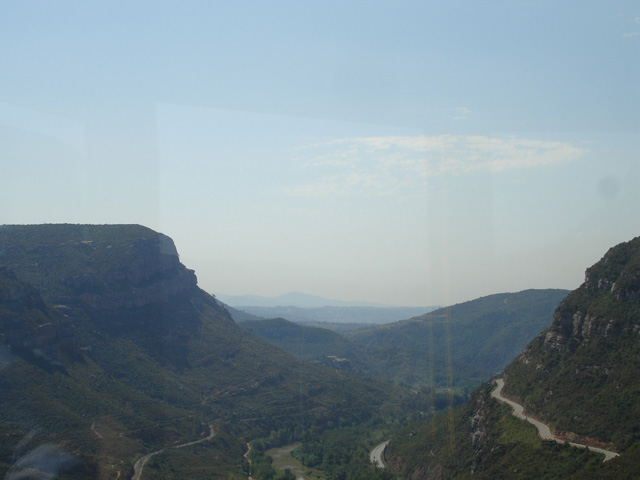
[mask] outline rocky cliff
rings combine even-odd
[[[550,327],[542,332],[506,370],[506,393],[521,398],[529,411],[550,422],[559,431],[569,431],[585,437],[613,443],[621,450],[640,440],[640,381],[636,373],[640,367],[640,237],[611,248],[601,260],[586,271],[584,283],[569,295],[557,308]]]
[[[197,282],[194,272],[181,264],[174,243],[169,237],[140,226],[54,225],[16,226],[0,226],[0,264],[8,265],[22,278],[34,285],[44,296],[47,301],[54,304],[81,303],[97,308],[140,307],[169,298],[194,288]]]
[[[567,354],[571,354],[586,341],[601,338],[627,337],[640,334],[640,313],[637,308],[640,297],[640,237],[610,249],[600,261],[586,271],[584,283],[564,301],[560,305],[554,314],[551,326],[537,339],[543,348]],[[521,361],[528,362],[528,352],[524,352]]]
[[[419,480],[447,478],[472,478],[601,479],[640,478],[640,358],[640,237],[610,249],[601,260],[586,271],[585,282],[558,305],[547,329],[533,339],[524,350],[504,371],[505,385],[504,394],[524,403],[527,414],[545,421],[557,434],[569,440],[619,451],[620,456],[603,463],[601,457],[585,450],[540,440],[534,427],[513,417],[510,410],[490,397],[490,386],[486,385],[475,391],[464,405],[431,420],[409,426],[391,439],[386,453],[388,461],[408,478]]]

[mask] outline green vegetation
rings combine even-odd
[[[8,225],[0,226],[0,245],[2,249],[0,263],[11,267],[21,279],[26,280],[46,296],[53,296],[76,293],[78,287],[87,290],[100,291],[118,286],[116,279],[119,271],[125,270],[135,256],[139,247],[147,241],[165,245],[170,249],[173,244],[168,238],[140,225],[58,225],[48,224],[46,225]]]
[[[4,476],[20,456],[48,444],[76,460],[66,466],[78,478],[130,478],[135,460],[145,454],[202,437],[207,425],[215,423],[217,435],[212,441],[181,449],[169,449],[151,458],[146,469],[157,478],[225,478],[242,474],[247,465],[243,458],[248,440],[267,437],[270,431],[285,429],[300,437],[306,429],[323,429],[330,425],[355,425],[372,418],[382,411],[399,415],[416,401],[414,393],[299,360],[239,328],[214,298],[197,288],[194,274],[179,263],[172,240],[141,226],[103,226],[44,225],[0,227],[0,262],[9,268],[0,272],[0,476]]]
[[[301,359],[318,363],[373,379],[390,382],[413,389],[433,386],[443,388],[451,386],[461,393],[466,393],[492,375],[489,371],[476,368],[458,361],[452,361],[452,378],[448,372],[449,364],[446,359],[429,351],[405,348],[398,346],[368,346],[354,343],[334,332],[322,328],[299,325],[283,319],[241,321],[239,325],[248,331],[280,347]]]
[[[409,478],[417,472],[452,479],[476,478],[481,479],[534,479],[581,478],[580,474],[586,469],[602,464],[602,456],[585,450],[538,439],[535,427],[512,416],[511,409],[500,404],[489,396],[490,389],[488,385],[476,391],[468,402],[451,412],[442,413],[434,418],[409,426],[393,437],[387,449],[387,457],[401,472],[403,478]]]
[[[450,354],[455,360],[493,372],[499,372],[524,348],[529,341],[550,323],[554,309],[568,292],[564,290],[527,290],[522,292],[492,295],[471,301],[440,309],[422,316],[368,330],[362,330],[346,333],[346,337],[354,342],[369,346],[394,346],[432,352],[436,355],[445,358]]]
[[[640,345],[638,338],[640,325],[640,238],[611,249],[603,259],[587,271],[587,280],[579,289],[571,293],[558,308],[551,327],[528,346],[523,355],[504,371],[508,376],[506,393],[520,397],[528,410],[546,419],[559,431],[565,431],[615,445],[621,452],[640,441],[640,378],[637,373],[640,369]]]
[[[454,358],[495,369],[514,353],[499,346],[508,344],[515,348],[563,291],[531,291],[487,297],[383,328],[352,334],[358,345],[336,334],[276,320],[244,325],[307,360],[326,363],[330,355],[350,359],[338,369],[303,361],[240,328],[216,299],[197,288],[194,274],[180,263],[171,239],[140,226],[1,226],[0,230],[0,476],[18,476],[38,458],[52,458],[62,478],[132,478],[134,462],[150,452],[163,451],[148,460],[143,478],[238,479],[250,473],[257,479],[290,479],[293,473],[274,469],[266,449],[302,441],[294,455],[306,465],[323,471],[330,479],[353,480],[403,477],[556,479],[638,478],[640,471],[640,384],[636,373],[640,367],[640,239],[612,249],[598,264],[588,270],[586,283],[560,303],[550,325],[506,370],[506,394],[521,396],[527,408],[561,431],[571,432],[591,441],[612,442],[622,455],[603,464],[601,455],[539,439],[533,426],[512,417],[509,409],[490,397],[488,384],[475,391],[468,402],[457,407],[470,377],[487,373],[452,360],[453,376],[440,355],[450,350]],[[369,465],[369,449],[395,431],[384,458],[393,469],[378,470]],[[362,377],[380,378],[416,388],[412,390]],[[179,448],[172,447],[206,438],[203,442]],[[251,441],[250,462],[243,458]],[[207,438],[213,424],[216,436]]]
[[[384,440],[385,431],[380,429],[381,424],[366,423],[358,426],[327,430],[309,434],[301,447],[294,451],[293,455],[304,464],[318,469],[326,473],[328,478],[335,480],[354,480],[365,479],[388,480],[396,477],[390,470],[377,469],[369,463],[369,452],[371,447]]]
[[[145,467],[143,478],[160,478],[170,480],[182,480],[186,478],[193,480],[208,480],[214,478],[221,478],[226,479],[230,477],[246,479],[246,465],[242,456],[245,452],[244,447],[227,434],[221,431],[211,440],[198,444],[182,448],[169,448],[151,458]]]
[[[297,323],[333,323],[339,325],[343,323],[359,324],[368,323],[374,325],[386,324],[406,319],[432,311],[435,307],[413,307],[331,306],[315,307],[277,306],[239,306],[237,311],[242,310],[243,314],[263,318],[284,318]]]
[[[392,438],[387,452],[403,474],[409,476],[416,472],[451,478],[497,478],[514,479],[547,478],[588,479],[640,479],[640,381],[637,374],[640,361],[640,237],[609,250],[600,262],[588,269],[584,284],[566,297],[556,310],[551,325],[529,344],[521,355],[505,369],[505,395],[519,397],[529,413],[550,424],[557,434],[574,441],[616,449],[620,456],[603,463],[601,454],[537,439],[534,427],[511,416],[509,408],[501,405],[489,396],[490,386],[486,385],[472,394],[469,402],[432,420],[410,426]]]

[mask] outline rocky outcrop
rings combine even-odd
[[[116,268],[104,275],[94,275],[83,273],[62,278],[62,283],[69,288],[71,294],[55,298],[55,303],[67,304],[79,302],[94,309],[137,308],[169,300],[196,287],[197,281],[194,271],[187,268],[180,263],[177,251],[173,242],[169,237],[161,234],[138,239],[129,246],[126,253],[120,258]]]
[[[68,318],[73,325],[84,328],[90,323],[112,333],[131,332],[145,330],[150,343],[177,345],[176,349],[196,330],[198,315],[187,315],[190,299],[206,295],[198,289],[196,275],[180,262],[177,250],[171,238],[140,225],[61,225],[3,226],[0,230],[0,263],[11,267],[19,278],[29,282],[46,303],[56,305],[61,318]],[[167,321],[171,315],[176,315],[182,321]],[[42,326],[40,331],[45,332],[49,327]],[[6,291],[5,295],[18,295]]]
[[[566,297],[556,310],[550,326],[528,345],[524,351],[504,372],[510,377],[505,389],[507,394],[518,398],[529,412],[557,430],[574,432],[582,438],[597,439],[622,451],[638,439],[637,413],[632,406],[637,405],[639,386],[637,374],[640,342],[640,237],[611,248],[602,259],[587,270],[584,283]]]
[[[560,311],[555,314],[551,326],[539,336],[539,340],[545,348],[563,353],[573,353],[584,340],[599,337],[617,337],[637,333],[639,329],[638,325],[630,325],[612,317],[601,317],[580,311],[573,312],[569,311]]]
[[[481,469],[482,459],[492,447],[492,443],[490,437],[490,433],[494,428],[491,417],[488,402],[490,400],[486,392],[476,396],[470,400],[470,404],[473,408],[468,418],[469,424],[469,434],[473,452],[469,473],[472,475]]]
[[[628,242],[614,247],[597,263],[586,271],[584,283],[561,303],[555,312],[550,327],[541,334],[537,340],[544,348],[565,354],[571,354],[586,340],[598,338],[612,338],[640,334],[640,326],[637,319],[630,318],[626,313],[632,304],[640,301],[640,237]],[[525,350],[523,361],[528,357]]]

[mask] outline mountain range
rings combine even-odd
[[[611,248],[598,263],[587,269],[584,282],[576,291],[536,290],[492,295],[394,322],[340,335],[279,318],[263,320],[245,313],[240,326],[231,316],[240,314],[198,287],[195,273],[182,264],[171,238],[139,225],[0,225],[0,475],[7,479],[191,479],[288,478],[286,472],[276,475],[264,454],[266,447],[302,441],[299,457],[336,478],[437,480],[452,479],[640,479],[640,247],[640,237]],[[492,380],[473,391],[466,402],[452,409],[454,372],[478,382],[496,373],[504,382],[503,393],[552,430],[558,439],[612,450],[620,454],[604,463],[601,453],[539,438],[535,427],[512,415],[512,409],[494,398]],[[384,454],[385,471],[366,465],[367,449],[394,430]],[[440,387],[417,392],[419,386]],[[445,379],[432,373],[445,371]]]
[[[345,333],[346,338],[356,343],[369,346],[401,347],[431,352],[446,358],[450,356],[454,359],[493,372],[499,372],[517,355],[521,352],[528,342],[548,325],[555,308],[569,291],[558,289],[544,289],[542,290],[526,290],[521,292],[496,294],[439,309],[429,313],[403,321]]]
[[[346,301],[333,299],[297,292],[291,292],[273,297],[254,295],[236,295],[216,294],[217,298],[224,303],[234,307],[260,306],[261,307],[275,307],[286,306],[302,308],[343,307],[390,307],[392,306],[374,302]]]
[[[246,313],[263,318],[284,318],[299,323],[313,324],[333,329],[337,327],[341,329],[354,327],[359,324],[361,328],[367,325],[374,325],[392,323],[432,311],[435,307],[406,307],[334,306],[312,307],[305,308],[294,306],[278,306],[274,307],[254,306],[235,307]]]
[[[281,318],[240,321],[239,325],[254,334],[282,348],[300,359],[326,365],[340,370],[354,373],[364,377],[393,383],[414,389],[455,387],[457,392],[464,392],[476,386],[491,376],[492,372],[456,360],[448,361],[446,357],[424,350],[391,346],[367,346],[352,342],[343,336],[328,329],[297,324]]]
[[[413,388],[432,387],[460,387],[464,390],[478,385],[508,364],[523,349],[527,342],[547,325],[556,306],[569,291],[551,289],[499,294],[481,298],[413,318],[385,325],[345,332],[340,335],[322,328],[322,322],[312,326],[290,322],[282,318],[267,319],[246,316],[234,309],[230,312],[242,327],[304,360],[314,361],[369,377],[392,382]]]

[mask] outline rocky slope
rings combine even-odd
[[[622,451],[640,440],[640,378],[637,374],[640,364],[640,237],[609,250],[603,258],[586,272],[584,283],[560,304],[548,329],[541,333],[506,370],[506,393],[521,398],[527,409],[552,423],[556,430],[569,432],[604,443],[612,443]]]
[[[640,237],[610,249],[603,258],[586,272],[585,282],[562,301],[553,314],[549,327],[539,334],[505,370],[505,394],[524,404],[526,413],[548,423],[556,434],[566,439],[617,450],[621,455],[604,463],[601,455],[539,439],[533,426],[512,416],[510,409],[490,397],[491,385],[485,385],[474,393],[466,404],[431,421],[412,425],[393,438],[388,447],[387,458],[400,472],[412,479],[502,478],[509,479],[547,478],[596,479],[640,479],[640,378],[637,374],[640,364]]]

